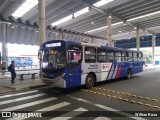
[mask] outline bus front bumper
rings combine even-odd
[[[62,74],[61,75],[56,77],[52,79],[44,77],[43,75],[42,80],[42,81],[47,84],[52,85],[63,88],[65,88],[66,84],[65,79],[64,81],[64,76],[65,74],[64,73]]]

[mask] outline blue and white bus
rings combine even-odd
[[[143,70],[142,52],[139,52],[131,50],[126,50],[118,48],[104,46],[100,46],[86,43],[82,43],[70,41],[58,40],[52,40],[46,42],[41,45],[39,52],[39,57],[41,64],[42,70],[41,77],[44,82],[49,84],[53,84],[58,87],[65,88],[67,88],[77,86],[84,85],[88,88],[89,88],[93,87],[96,82],[97,82],[114,79],[116,78],[120,78],[124,77],[129,78],[133,75],[142,72]]]

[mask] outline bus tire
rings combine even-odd
[[[132,74],[132,73],[130,69],[128,69],[127,72],[126,79],[130,79]]]
[[[93,87],[95,83],[95,78],[92,74],[88,74],[85,81],[85,88],[89,89]]]

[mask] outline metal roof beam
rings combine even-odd
[[[99,37],[100,36],[91,35],[83,33],[79,33],[78,31],[78,33],[74,31],[71,31],[69,32],[60,28],[59,29],[55,28],[51,28],[47,26],[46,28],[46,32],[47,30],[50,31],[61,32],[69,34],[79,35],[82,34],[87,37],[91,37],[100,39],[107,40],[107,38]],[[0,22],[4,22],[14,24],[18,26],[24,26],[35,29],[38,29],[38,26],[31,25],[24,23],[16,22],[8,20],[0,19]]]
[[[10,0],[3,0],[3,2],[1,3],[0,10],[1,14],[3,9],[4,11],[4,8],[12,2],[11,0]]]
[[[6,18],[10,16],[24,1],[22,0],[17,0],[13,2],[10,4],[10,5],[2,15],[5,19]]]
[[[127,21],[126,19],[120,18],[122,17],[115,14],[111,14],[110,12],[103,10],[88,3],[83,0],[78,0],[81,2],[86,5],[91,7],[92,9],[97,10],[102,13],[107,14],[105,15],[110,15],[114,18],[124,22],[125,23],[132,26],[137,27],[137,26],[141,29],[149,31],[147,32],[155,33],[155,32],[151,30],[147,30],[149,29],[142,27],[139,23],[138,25]]]

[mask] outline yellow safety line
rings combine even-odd
[[[156,102],[160,102],[160,100],[156,99],[148,98],[149,97],[138,96],[134,94],[127,93],[118,91],[111,90],[102,88],[93,87],[94,89],[99,90],[110,92],[111,92],[124,95],[128,96],[142,99],[147,100],[153,101]]]
[[[107,94],[103,93],[90,90],[81,89],[83,90],[81,91],[87,92],[93,94],[101,95],[104,96],[116,99],[127,102],[140,105],[152,108],[156,109],[160,109],[160,106],[154,106],[150,104],[146,104],[142,102],[137,101],[139,102],[132,100],[130,100],[125,98],[125,99],[120,97],[114,96]]]

